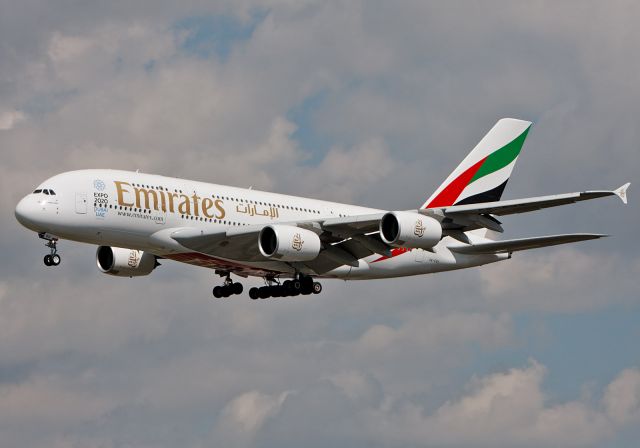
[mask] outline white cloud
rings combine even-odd
[[[234,398],[225,406],[212,434],[213,443],[217,445],[223,439],[226,446],[254,446],[256,435],[268,420],[279,412],[284,402],[292,392],[287,391],[277,395],[270,395],[255,391],[248,391]]]
[[[626,369],[607,387],[603,399],[604,405],[608,416],[617,424],[622,424],[637,423],[640,419],[640,369]]]
[[[512,310],[533,309],[537,310],[567,312],[592,309],[616,302],[627,303],[635,301],[638,297],[632,293],[635,288],[635,279],[640,273],[640,261],[630,262],[623,259],[617,254],[588,253],[572,247],[566,247],[528,252],[515,253],[512,259],[481,269],[480,275],[484,297],[489,305]],[[610,286],[615,283],[618,294],[611,294]]]
[[[10,130],[18,124],[26,119],[25,113],[18,111],[7,111],[5,112],[0,112],[0,131],[5,131]]]
[[[369,423],[376,433],[393,445],[446,446],[595,446],[610,438],[624,421],[608,418],[612,407],[618,410],[627,406],[629,400],[610,391],[629,381],[629,377],[637,375],[637,370],[624,371],[608,386],[603,401],[608,412],[601,411],[599,404],[580,401],[553,403],[541,387],[547,368],[532,360],[529,366],[476,379],[468,386],[468,391],[458,399],[448,401],[429,414],[422,406],[408,402],[385,409],[372,410],[368,415]],[[621,412],[627,416],[627,408]]]

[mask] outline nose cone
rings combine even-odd
[[[28,228],[33,229],[34,225],[34,219],[36,215],[37,207],[37,203],[33,197],[26,196],[17,205],[15,211],[15,215],[17,220],[24,226]]]

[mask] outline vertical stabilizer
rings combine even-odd
[[[424,204],[421,208],[435,208],[456,205],[490,202],[499,200],[510,176],[532,122],[509,118],[502,118],[494,126]]]

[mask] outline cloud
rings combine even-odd
[[[640,420],[640,370],[636,369],[625,369],[606,389],[603,400],[607,415],[617,424],[629,424]]]
[[[606,414],[590,403],[579,401],[571,401],[563,403],[549,403],[549,398],[541,388],[546,368],[533,360],[527,367],[520,369],[515,368],[503,373],[498,373],[475,379],[468,387],[468,391],[460,398],[445,402],[432,413],[428,413],[420,406],[408,403],[402,404],[397,412],[381,411],[372,412],[370,424],[379,429],[382,437],[399,447],[408,444],[447,446],[473,445],[478,446],[591,446],[609,438],[616,428]]]
[[[223,410],[220,418],[217,422],[212,436],[215,443],[219,442],[220,437],[232,446],[252,446],[255,442],[256,433],[262,429],[267,420],[278,413],[287,397],[292,392],[283,392],[277,396],[273,396],[255,391],[250,391],[237,396],[228,403]]]
[[[6,112],[0,112],[0,131],[6,131],[10,130],[16,126],[16,125],[27,118],[22,112],[18,111],[8,111]]]
[[[586,253],[570,246],[559,249],[526,253],[515,253],[513,259],[481,270],[480,275],[484,295],[488,303],[503,309],[519,310],[524,309],[561,312],[572,312],[592,309],[614,303],[628,304],[636,301],[637,297],[633,293],[636,286],[635,280],[640,272],[640,263],[636,261],[628,262],[613,254]],[[615,294],[610,290],[610,286],[613,281],[617,285]],[[536,291],[535,295],[529,292]]]

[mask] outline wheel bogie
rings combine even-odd
[[[318,294],[322,291],[322,287],[320,283],[314,282],[312,277],[308,276],[301,276],[303,277],[285,281],[281,284],[270,279],[265,286],[259,287],[251,287],[248,292],[249,296],[252,300],[283,297],[294,297],[300,295],[305,295]],[[213,296],[219,298],[242,294],[244,290],[243,284],[232,282],[228,277],[224,284],[213,288]]]

